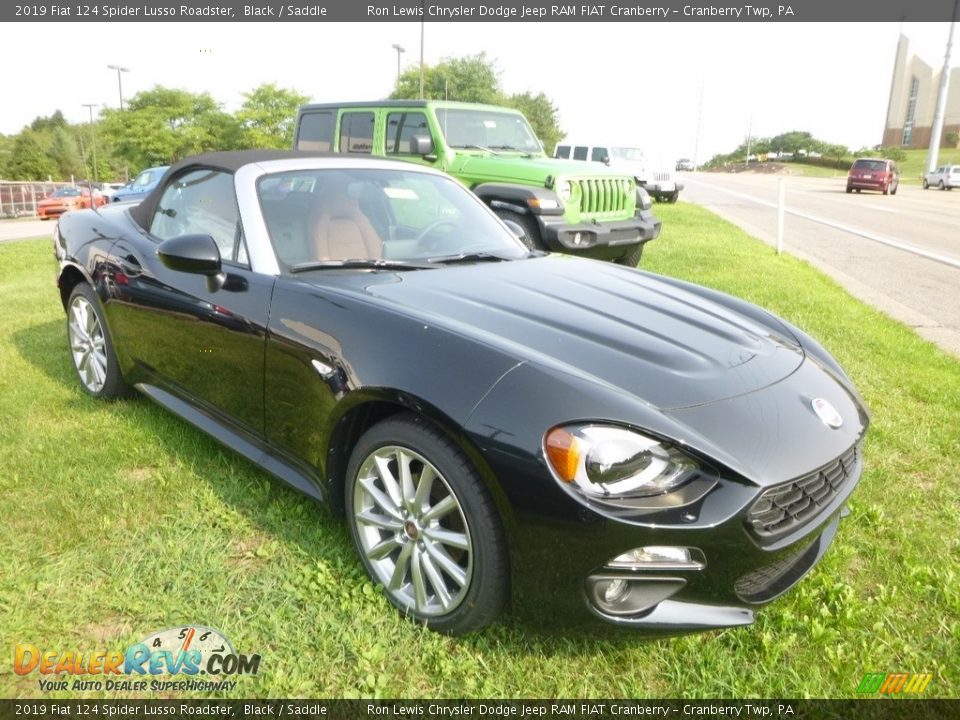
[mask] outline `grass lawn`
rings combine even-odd
[[[66,349],[64,316],[53,284],[54,264],[49,239],[0,244],[0,588],[0,697],[38,696],[37,672],[23,679],[12,672],[13,645],[28,642],[49,650],[120,650],[159,629],[195,622],[221,629],[240,652],[262,654],[259,676],[241,678],[231,697],[763,697],[852,697],[865,672],[932,672],[926,695],[960,697],[960,485],[955,474],[960,455],[960,364],[906,328],[857,301],[809,265],[774,251],[702,209],[684,203],[657,206],[665,230],[644,256],[644,268],[710,285],[760,303],[819,337],[853,376],[874,415],[865,449],[866,471],[833,547],[818,567],[788,595],[761,611],[751,627],[672,639],[646,640],[630,634],[597,635],[533,629],[510,615],[484,633],[459,640],[441,637],[401,619],[366,579],[341,522],[144,398],[105,405],[80,391]]]
[[[923,177],[926,172],[928,149],[904,149],[905,160],[897,162],[900,173],[901,183],[913,185],[920,185]],[[846,177],[847,171],[799,163],[786,163],[787,167],[791,173],[811,177]],[[939,151],[937,165],[960,164],[960,149],[941,148]],[[855,157],[849,157],[849,165],[853,164]]]

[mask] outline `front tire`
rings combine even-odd
[[[67,331],[72,360],[82,387],[88,394],[100,399],[116,399],[129,393],[129,387],[122,377],[109,330],[105,322],[99,299],[89,284],[81,282],[71,292],[67,306]]]
[[[530,215],[504,210],[495,210],[495,214],[503,220],[509,220],[516,223],[523,228],[525,237],[520,240],[530,251],[543,250],[548,250],[543,242],[537,222]]]
[[[372,580],[381,584],[390,602],[403,613],[439,632],[457,635],[484,628],[503,610],[508,596],[508,553],[499,515],[477,471],[467,457],[448,437],[416,415],[397,415],[370,428],[357,443],[348,462],[345,501],[347,518],[356,550]]]
[[[945,191],[945,185],[943,181],[944,180],[941,180],[938,185],[939,190],[943,191],[944,189]]]
[[[924,190],[929,189],[929,185],[928,181],[924,178],[922,182],[922,187]]]
[[[640,262],[643,252],[644,244],[640,244],[627,256],[616,259],[615,263],[633,268],[637,268]]]

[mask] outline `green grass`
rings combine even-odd
[[[928,149],[904,149],[905,159],[897,162],[901,174],[900,179],[905,184],[920,185],[923,177],[926,172]],[[846,177],[846,171],[802,163],[787,163],[786,167],[794,174],[810,177]],[[954,164],[960,164],[960,149],[949,149],[941,148],[938,154],[937,165]],[[856,158],[851,156],[849,162],[850,166]]]
[[[39,696],[36,673],[25,679],[12,673],[13,645],[29,642],[50,650],[119,650],[156,630],[182,623],[205,624],[222,629],[239,651],[263,655],[259,676],[242,678],[232,696],[393,697],[851,697],[864,672],[933,672],[927,695],[957,697],[960,648],[960,499],[955,471],[960,455],[960,364],[900,325],[858,302],[807,264],[773,251],[698,207],[658,205],[665,231],[644,255],[644,267],[711,285],[758,302],[810,331],[835,353],[859,386],[873,412],[873,426],[865,445],[866,471],[832,549],[800,586],[762,611],[752,627],[672,639],[646,640],[628,633],[608,635],[534,629],[510,615],[482,634],[459,639],[438,636],[401,619],[366,579],[341,522],[143,398],[106,405],[80,392],[67,354],[63,313],[52,281],[54,272],[49,239],[0,244],[0,671],[0,696]]]

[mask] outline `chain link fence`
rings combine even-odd
[[[37,217],[37,203],[47,197],[60,187],[74,185],[68,182],[33,182],[5,181],[0,180],[0,218]]]

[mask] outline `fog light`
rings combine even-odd
[[[598,582],[597,592],[602,595],[605,603],[615,603],[623,599],[628,590],[628,585],[626,580],[622,579],[616,579],[612,580],[605,580]]]
[[[641,579],[621,577],[610,574],[590,575],[586,580],[586,594],[590,607],[601,616],[615,616],[620,617],[637,615],[647,612],[682,588],[687,582],[681,578],[645,578]]]
[[[705,557],[700,549],[672,546],[647,546],[636,548],[617,556],[607,563],[608,567],[622,569],[644,570],[642,569],[701,570],[706,566]]]
[[[576,246],[581,244],[582,240],[581,234],[578,232],[574,234],[573,242]]]

